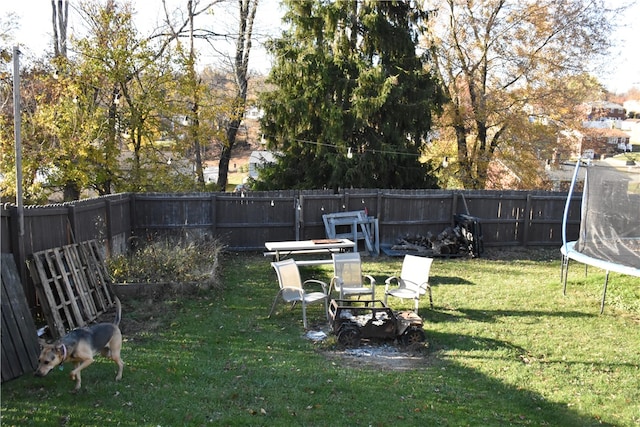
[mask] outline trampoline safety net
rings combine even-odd
[[[605,161],[600,161],[586,167],[586,175],[582,200],[580,233],[574,250],[591,257],[634,268],[640,268],[640,167]]]

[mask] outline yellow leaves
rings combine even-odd
[[[247,411],[249,414],[254,415],[260,415],[265,416],[267,415],[267,411],[263,408],[261,408],[258,410],[256,410],[252,408],[248,408]]]

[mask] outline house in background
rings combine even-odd
[[[253,179],[257,179],[259,175],[259,171],[261,167],[265,164],[272,163],[276,162],[277,159],[273,152],[264,150],[257,150],[251,152],[249,159],[249,177]]]
[[[213,183],[217,182],[219,174],[219,167],[215,166],[207,166],[203,168],[203,175],[205,183]]]
[[[621,129],[629,134],[630,138],[630,143],[636,146],[636,152],[640,146],[640,109],[637,114],[639,118],[627,119],[621,123]]]
[[[593,152],[596,156],[609,155],[613,155],[619,152],[628,152],[633,151],[633,147],[631,137],[631,132],[628,131],[627,114],[626,108],[622,105],[615,103],[603,101],[584,103],[582,107],[585,115],[585,121],[583,121],[581,129],[577,130],[576,134],[578,138],[577,144],[572,147],[572,151],[575,155],[579,155],[587,151]]]
[[[583,153],[587,150],[592,150],[596,156],[608,156],[613,155],[619,152],[623,152],[632,151],[632,146],[630,142],[630,137],[628,133],[619,129],[603,128],[594,128],[590,127],[579,130],[581,137],[579,143],[581,144],[575,152]]]
[[[593,102],[588,102],[582,105],[582,109],[588,121],[611,120],[623,120],[627,119],[625,107],[619,104],[605,101],[595,101]]]

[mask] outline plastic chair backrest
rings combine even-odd
[[[297,265],[293,259],[289,259],[271,263],[277,274],[279,285],[282,290],[282,297],[286,302],[300,300],[303,292],[302,282],[299,270]]]
[[[346,253],[341,253],[333,254],[334,274],[341,280],[341,286],[347,287],[362,287],[362,271],[360,254],[357,252],[348,252]]]
[[[405,255],[402,266],[400,277],[404,283],[404,286],[409,289],[416,290],[429,281],[430,270],[433,260],[432,258],[429,258],[412,255]]]

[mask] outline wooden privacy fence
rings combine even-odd
[[[161,233],[181,232],[218,237],[233,250],[262,250],[266,241],[317,239],[327,237],[322,215],[332,213],[364,210],[378,221],[380,245],[390,244],[400,237],[413,234],[439,233],[446,227],[452,225],[454,214],[463,213],[479,218],[482,223],[485,246],[551,246],[560,244],[562,216],[567,194],[560,193],[511,191],[507,192],[476,191],[462,192],[434,190],[410,191],[351,190],[338,194],[306,194],[302,192],[291,194],[273,194],[251,193],[246,197],[214,194],[186,195],[181,198],[158,194],[139,194],[135,196],[135,206],[132,210],[133,235],[149,238]],[[578,210],[569,214],[573,224],[579,224]],[[568,231],[576,234],[577,228]]]
[[[32,304],[36,297],[33,284],[26,273],[26,262],[32,260],[34,253],[96,239],[104,248],[106,256],[121,253],[127,249],[132,238],[144,241],[167,235],[219,238],[230,250],[263,250],[266,241],[319,239],[327,237],[322,215],[348,211],[366,211],[367,215],[377,220],[380,245],[391,245],[401,236],[437,234],[453,223],[454,214],[462,213],[477,217],[482,224],[484,247],[531,246],[560,246],[562,217],[567,193],[534,191],[374,190],[358,190],[344,190],[338,194],[327,191],[295,191],[249,192],[244,195],[220,193],[158,194],[154,193],[120,194],[56,205],[29,207],[24,208],[24,234],[20,236],[18,212],[14,205],[3,205],[1,211],[0,235],[3,253],[13,253],[24,284],[27,300]],[[570,213],[569,238],[578,237],[580,203],[574,201]]]

